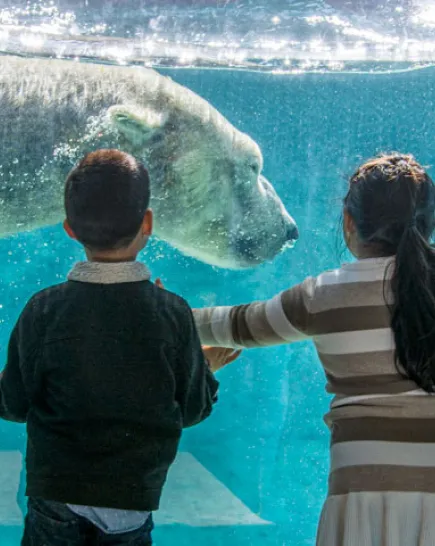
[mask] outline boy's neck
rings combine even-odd
[[[91,262],[107,263],[111,263],[134,262],[137,258],[137,254],[130,254],[122,252],[122,248],[120,251],[92,252],[86,249],[85,252],[86,252],[87,260]]]

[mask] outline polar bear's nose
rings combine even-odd
[[[293,224],[288,224],[287,229],[287,237],[289,241],[294,241],[298,240],[299,236],[299,231],[297,227],[297,225],[292,223]]]

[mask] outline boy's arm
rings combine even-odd
[[[263,347],[289,343],[306,339],[315,335],[314,315],[311,311],[311,302],[314,294],[316,279],[308,278],[302,283],[277,295],[271,299],[266,301],[230,307],[213,307],[193,310],[195,320],[199,335],[202,343],[207,345],[237,348],[250,348]]]
[[[9,342],[7,360],[5,367],[0,374],[0,417],[7,420],[24,423],[26,420],[29,407],[29,401],[27,396],[21,371],[19,340],[19,322],[15,327],[11,335]]]
[[[36,329],[36,301],[33,297],[28,303],[21,314],[11,334],[8,346],[7,362],[3,370],[0,374],[0,418],[21,423],[26,422],[30,404],[30,398],[40,384],[37,375],[37,367],[40,337]]]
[[[177,379],[177,391],[176,396],[181,408],[183,419],[183,427],[187,428],[199,423],[208,417],[211,413],[213,405],[217,400],[217,394],[219,383],[214,377],[210,369],[207,361],[203,353],[196,327],[193,318],[192,312],[189,307],[186,314],[188,319],[184,321],[182,338],[180,342],[179,351],[179,357]]]

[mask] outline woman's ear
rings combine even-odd
[[[77,240],[77,238],[75,234],[69,224],[67,220],[65,219],[63,223],[63,226],[65,231],[70,238],[74,240]]]
[[[346,236],[353,234],[356,232],[356,227],[353,219],[346,209],[344,209],[343,214],[343,229]]]

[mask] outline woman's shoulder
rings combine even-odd
[[[392,261],[392,258],[373,258],[371,259],[364,259],[342,264],[342,265],[334,269],[330,269],[325,271],[316,277],[316,282],[317,286],[326,286],[349,285],[384,282],[387,276],[388,268]]]
[[[306,289],[311,296],[311,308],[313,312],[321,312],[331,308],[370,306],[379,306],[384,304],[384,283],[387,276],[386,262],[374,261],[370,263],[362,260],[343,265],[337,268],[324,271],[315,278],[307,278],[304,282]]]

